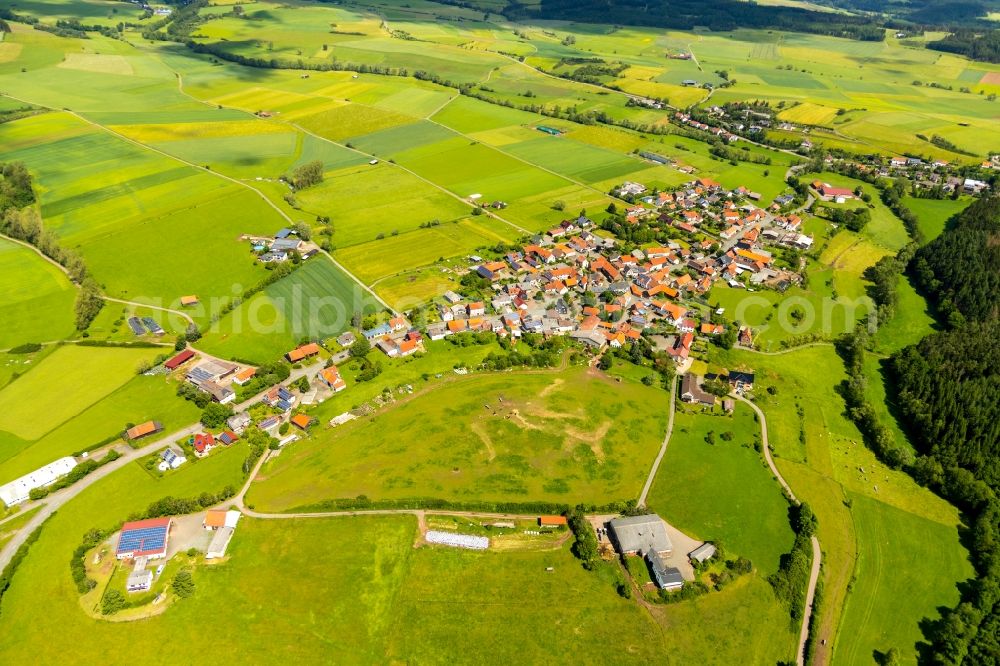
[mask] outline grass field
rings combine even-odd
[[[615,384],[576,367],[560,373],[545,372],[475,376],[434,388],[381,413],[326,432],[320,430],[264,468],[262,480],[254,484],[248,497],[259,510],[282,511],[328,499],[365,495],[377,499],[432,497],[454,500],[537,501],[604,503],[636,497],[663,435],[666,415],[655,408],[664,404],[666,395],[660,390],[629,383]]]
[[[387,164],[373,166],[365,165],[328,173],[323,183],[300,193],[297,198],[302,211],[317,215],[330,215],[334,230],[332,242],[339,249],[375,240],[379,234],[386,236],[416,230],[422,225],[432,221],[451,222],[469,214],[472,208],[404,171]]]
[[[858,581],[847,604],[841,634],[836,647],[839,662],[847,664],[870,664],[874,651],[887,652],[890,647],[897,647],[904,661],[917,660],[916,644],[928,640],[918,625],[924,617],[937,617],[939,607],[957,605],[960,596],[957,584],[973,576],[974,572],[959,544],[958,530],[953,525],[944,525],[886,505],[872,498],[850,493],[859,549],[856,575]]]
[[[855,574],[856,558],[868,546],[855,525],[858,518],[849,499],[857,496],[942,526],[953,534],[959,517],[956,509],[917,484],[905,472],[894,471],[879,463],[865,446],[854,424],[843,415],[843,401],[835,389],[845,376],[842,364],[831,346],[819,346],[768,356],[743,352],[716,353],[714,360],[725,366],[756,370],[755,396],[768,418],[768,429],[778,468],[801,500],[807,501],[819,517],[819,536],[824,552],[824,600],[818,621],[819,636],[835,644],[835,657],[863,638],[840,624],[845,605],[869,603],[855,591],[849,591],[848,584]],[[890,590],[909,574],[898,568],[881,569],[881,582],[871,584],[879,596],[876,603],[886,604],[902,617],[914,618],[905,598]],[[966,554],[957,541],[938,542],[939,552],[926,566],[932,567],[965,560]],[[953,595],[949,590],[938,587],[939,606],[951,602]],[[853,588],[870,584],[862,567]],[[870,659],[872,646],[856,654],[859,659]],[[765,389],[769,387],[776,389],[773,396]]]
[[[918,217],[918,225],[924,236],[924,242],[928,243],[938,236],[945,229],[947,221],[953,216],[962,211],[969,203],[970,199],[962,197],[957,200],[945,199],[941,200],[925,199],[906,197],[903,203]]]
[[[727,552],[748,557],[764,575],[777,571],[780,556],[790,549],[794,536],[789,525],[788,506],[779,486],[765,466],[762,456],[753,447],[759,436],[759,427],[749,409],[741,405],[733,416],[677,414],[670,444],[648,501],[673,526],[699,539],[722,543]],[[706,441],[709,431],[714,434],[713,444]],[[733,435],[730,442],[722,438],[727,432]]]
[[[139,423],[149,420],[160,420],[166,430],[175,430],[196,421],[199,417],[199,410],[190,402],[176,398],[176,384],[161,377],[134,376],[118,388],[61,424],[50,423],[51,431],[36,441],[23,440],[7,433],[0,436],[0,482],[15,478],[65,455],[69,455],[91,447],[120,434],[129,423]]]
[[[0,334],[0,348],[8,348],[28,342],[37,342],[57,340],[67,337],[75,330],[73,305],[76,293],[71,283],[60,270],[37,255],[33,250],[0,238],[0,286],[4,295],[0,308],[0,321],[5,322]]]
[[[207,301],[210,296],[231,296],[234,284],[250,285],[261,279],[260,270],[255,269],[244,245],[236,240],[241,233],[272,233],[284,223],[254,192],[134,145],[65,114],[47,114],[0,125],[0,140],[10,147],[6,158],[28,163],[36,179],[45,224],[71,246],[78,246],[92,273],[104,284],[110,295],[154,303],[174,304],[181,295],[195,293]],[[141,261],[123,261],[123,257],[142,257]],[[170,248],[170,251],[150,251],[154,248]],[[188,238],[197,238],[197,242],[184,242]]]
[[[227,358],[238,358],[260,363],[272,361],[296,346],[301,339],[324,339],[347,330],[355,313],[368,314],[382,309],[371,296],[323,255],[317,255],[291,275],[269,286],[210,327],[199,343],[199,347],[210,353]]]
[[[26,439],[36,439],[95,403],[125,383],[135,375],[140,362],[152,359],[160,351],[156,349],[122,349],[95,347],[66,346],[56,351],[30,372],[0,391],[0,429]]]
[[[418,229],[397,235],[388,235],[383,238],[337,250],[334,256],[350,271],[365,283],[370,284],[377,280],[407,272],[437,263],[444,259],[470,254],[481,248],[514,241],[523,235],[508,224],[485,216],[477,216],[442,224],[430,228]]]

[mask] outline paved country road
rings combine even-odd
[[[642,507],[646,506],[646,500],[663,458],[666,452],[672,432],[674,423],[676,391],[677,392],[678,377],[674,377],[672,381],[672,386],[670,398],[668,424],[667,429],[659,451],[655,459],[637,502],[637,506]]]
[[[816,536],[811,536],[811,542],[813,554],[811,571],[808,585],[796,659],[798,665],[803,666],[805,662],[805,649],[809,634],[809,624],[812,614],[816,588],[820,571],[822,554],[819,542]],[[762,441],[764,455],[769,468],[790,497],[796,504],[800,503],[790,487],[778,470],[773,460],[769,446],[766,416],[757,405],[737,393],[732,396],[750,406],[758,416],[761,425]]]
[[[205,428],[199,423],[194,423],[143,446],[137,449],[130,449],[118,459],[100,467],[74,484],[54,493],[36,503],[32,502],[26,503],[22,510],[26,511],[38,505],[42,506],[31,518],[4,546],[0,553],[0,572],[8,565],[15,552],[33,531],[60,508],[93,484],[136,460],[176,442],[180,439],[200,432]],[[318,370],[319,366],[315,365],[294,369],[285,383],[292,383],[313,370]],[[242,411],[258,401],[271,388],[269,387],[248,400],[234,406],[234,411]]]

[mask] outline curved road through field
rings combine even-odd
[[[6,567],[16,551],[32,532],[60,508],[95,483],[132,462],[174,443],[178,440],[202,431],[205,427],[198,423],[194,423],[145,445],[137,449],[128,449],[120,458],[100,467],[71,486],[53,493],[44,499],[37,502],[28,501],[23,505],[22,512],[40,505],[40,509],[32,517],[0,550],[0,572]],[[234,411],[240,411],[247,408],[259,400],[271,388],[268,388],[242,403],[234,405]],[[312,366],[292,370],[287,382],[292,383],[312,370]],[[245,487],[240,496],[245,492]]]
[[[816,588],[820,571],[822,554],[819,542],[816,536],[811,536],[813,559],[808,585],[796,659],[798,665],[803,666],[805,662],[805,650],[809,635],[809,624],[812,614]],[[738,394],[730,394],[736,399],[750,406],[760,419],[764,457],[773,474],[790,497],[796,504],[800,503],[789,485],[779,472],[773,460],[769,446],[766,417],[762,410],[755,404]]]

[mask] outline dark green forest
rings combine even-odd
[[[743,28],[777,29],[835,36],[868,41],[880,41],[884,39],[884,29],[869,17],[834,14],[784,6],[767,6],[733,0],[662,0],[656,3],[643,0],[543,0],[538,10],[513,3],[504,10],[504,14],[512,19],[536,18],[606,24],[610,22],[623,25],[651,26],[685,30],[704,27],[717,32]]]
[[[918,454],[909,469],[917,480],[962,508],[969,530],[964,536],[979,576],[963,588],[962,602],[926,628],[931,643],[925,647],[924,661],[936,664],[1000,664],[1000,498],[1000,367],[1000,198],[981,198],[952,220],[943,234],[916,253],[909,268],[919,288],[935,306],[949,329],[929,335],[917,344],[901,350],[890,359],[898,410]]]
[[[973,30],[967,29],[957,31],[939,40],[928,42],[927,47],[931,49],[962,55],[976,60],[996,63],[1000,61],[1000,30]]]

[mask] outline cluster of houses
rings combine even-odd
[[[732,143],[736,142],[741,138],[736,134],[723,127],[709,125],[693,118],[689,114],[682,112],[677,112],[674,117],[676,121],[683,125],[685,125],[701,131],[707,132],[720,138],[727,143]],[[691,83],[697,85],[696,81]]]
[[[362,334],[372,347],[378,349],[390,358],[405,357],[424,350],[423,343],[423,335],[403,317],[395,316],[388,321],[370,329],[363,330]]]
[[[777,217],[753,204],[745,187],[730,191],[708,178],[690,182],[677,191],[648,194],[642,183],[624,182],[615,192],[638,202],[626,211],[626,222],[650,217],[705,238],[689,245],[675,242],[624,253],[617,251],[613,240],[594,234],[592,222],[584,217],[568,220],[528,244],[493,261],[478,259],[469,269],[492,285],[491,300],[467,300],[449,291],[436,306],[438,321],[427,327],[426,334],[433,341],[466,331],[489,331],[516,339],[527,333],[570,336],[593,348],[620,347],[639,337],[644,329],[664,325],[677,331],[662,346],[680,364],[688,358],[695,335],[713,336],[725,332],[722,326],[701,321],[701,314],[683,304],[686,298],[704,296],[719,279],[735,287],[743,287],[740,276],[747,273],[751,284],[786,285],[801,279],[796,273],[775,268],[775,258],[765,243],[808,249],[813,239],[800,233],[802,220],[793,214]],[[388,324],[364,333],[372,341],[390,335],[394,327]],[[752,331],[743,329],[739,343],[752,345]],[[406,340],[405,324],[399,324],[395,340]],[[718,234],[705,229],[723,229]]]
[[[256,374],[256,368],[214,359],[207,359],[185,370],[185,380],[210,396],[212,400],[221,404],[229,404],[236,400],[236,392],[231,386],[241,386],[250,381]],[[178,370],[193,360],[197,354],[188,347],[164,362],[164,367],[169,373]]]
[[[293,253],[298,253],[302,259],[308,259],[319,252],[318,246],[311,242],[299,238],[294,229],[282,228],[271,237],[253,236],[244,236],[244,239],[250,242],[252,251],[257,255],[259,261],[263,263],[279,263],[289,260]]]
[[[168,559],[169,554],[170,533],[174,525],[173,517],[160,517],[127,522],[122,525],[115,550],[116,560],[132,562],[132,570],[126,580],[126,590],[130,593],[144,592],[151,589],[155,576],[159,576],[165,566],[161,565],[154,572],[150,567],[151,562]],[[242,514],[237,510],[214,509],[207,511],[202,521],[203,528],[212,534],[206,550],[206,561],[223,557]]]
[[[920,189],[942,188],[946,192],[958,191],[969,195],[979,195],[990,188],[985,176],[993,169],[1000,169],[1000,155],[994,155],[976,165],[979,173],[970,175],[966,166],[939,159],[926,160],[912,156],[887,157],[877,153],[848,159],[825,157],[826,164],[841,163],[884,178],[906,177]],[[686,113],[675,113],[675,122],[721,137],[728,142],[736,141],[742,136],[754,137],[759,141],[766,130],[772,127],[785,132],[799,132],[804,135],[798,147],[800,153],[810,153],[816,146],[808,137],[812,128],[777,120],[776,111],[767,104],[738,102],[720,106],[716,105],[706,108],[701,118],[711,117],[715,124],[706,123]]]

